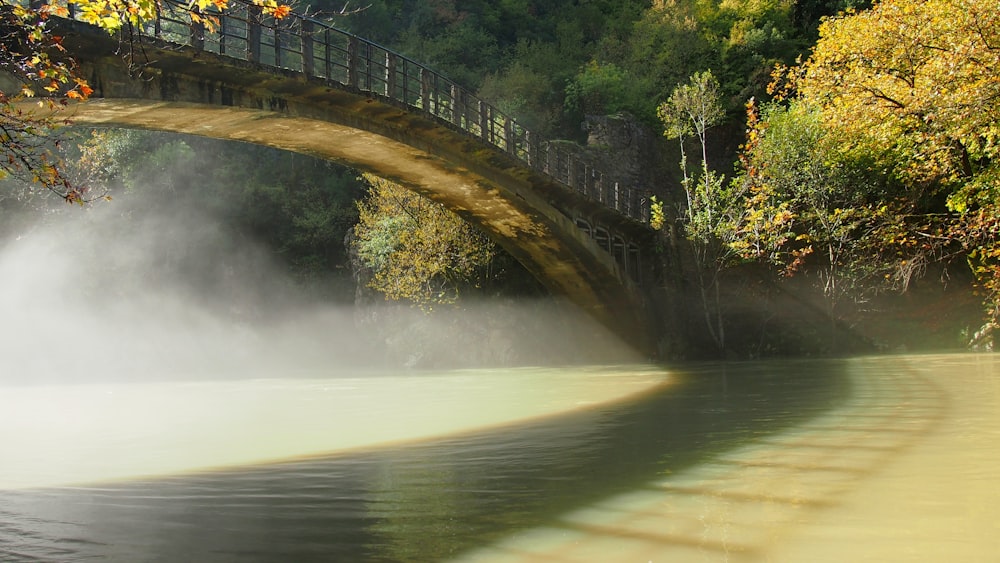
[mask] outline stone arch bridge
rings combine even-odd
[[[640,350],[650,352],[651,331],[640,287],[642,248],[649,248],[648,206],[643,192],[608,180],[593,166],[556,142],[540,140],[512,119],[434,71],[392,51],[313,19],[294,14],[277,21],[239,0],[232,1],[225,14],[211,14],[210,25],[193,25],[185,12],[186,1],[165,0],[159,17],[129,41],[78,21],[60,20],[53,25],[95,91],[90,100],[73,105],[62,114],[77,124],[154,129],[260,144],[331,160],[390,179],[443,204],[483,230],[555,294],[565,296]]]

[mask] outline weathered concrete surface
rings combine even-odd
[[[441,203],[479,227],[517,259],[554,294],[564,295],[639,349],[648,353],[652,348],[640,293],[611,257],[574,225],[572,218],[583,218],[637,242],[650,235],[644,228],[526,168],[512,158],[428,116],[410,112],[392,102],[294,72],[284,71],[184,48],[150,45],[134,55],[146,57],[140,76],[126,66],[117,41],[80,23],[65,22],[65,44],[78,60],[95,91],[90,101],[72,105],[65,113],[74,123],[171,131],[265,145],[336,161],[398,182]]]

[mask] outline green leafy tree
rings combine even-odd
[[[634,21],[640,17],[647,4],[641,0],[605,0],[582,2],[571,0],[480,0],[419,2],[412,0],[373,0],[370,8],[343,22],[347,27],[431,66],[467,88],[477,91],[484,99],[510,113],[520,122],[547,136],[575,138],[580,135],[581,114],[574,106],[565,104],[565,91],[591,60],[619,65],[619,61],[596,55],[601,51],[615,50],[611,44],[623,45]],[[647,114],[655,115],[655,103],[647,102]],[[632,76],[641,80],[643,72]]]
[[[709,40],[703,35],[691,2],[684,0],[666,0],[655,2],[632,27],[631,31],[617,57],[609,57],[610,61],[621,60],[621,66],[632,74],[640,82],[645,99],[654,101],[651,106],[628,108],[631,112],[650,123],[657,123],[656,101],[667,99],[677,85],[686,82],[695,71],[716,65],[718,57]]]
[[[590,61],[581,72],[566,88],[566,106],[571,111],[579,111],[585,114],[606,115],[615,113],[629,106],[629,94],[630,86],[634,81],[630,74],[613,63],[602,64],[595,61]]]
[[[721,291],[722,273],[739,255],[731,244],[741,221],[739,199],[741,195],[741,185],[736,183],[726,184],[725,178],[710,169],[708,158],[708,130],[724,118],[718,83],[710,71],[696,73],[687,84],[678,86],[667,101],[660,105],[658,113],[663,123],[666,137],[677,138],[681,153],[682,186],[686,196],[686,204],[679,212],[686,236],[693,248],[703,315],[709,332],[720,352],[726,348],[725,322]],[[686,145],[689,139],[697,140],[700,151],[700,164],[694,173],[689,166]]]
[[[516,116],[519,123],[528,129],[543,136],[550,136],[559,127],[561,118],[561,108],[556,104],[551,75],[541,73],[524,63],[516,62],[501,71],[489,75],[484,79],[478,94],[481,98],[489,102],[507,115]]]
[[[776,63],[791,60],[808,46],[801,38],[797,37],[793,23],[793,3],[786,0],[750,0],[738,2],[723,0],[716,2],[697,2],[694,9],[701,33],[712,46],[712,51],[718,59],[718,78],[725,87],[724,95],[739,103],[750,97],[763,94],[769,79],[770,72]]]
[[[665,129],[665,136],[678,139],[681,154],[682,186],[687,197],[687,207],[685,211],[689,223],[695,223],[695,215],[704,213],[709,222],[717,206],[713,196],[713,174],[709,171],[707,133],[709,128],[717,124],[724,116],[719,96],[719,83],[709,70],[694,74],[688,83],[675,88],[668,101],[660,105],[658,113]],[[689,173],[685,143],[693,135],[698,142],[701,152],[701,180],[699,181]]]
[[[720,94],[723,107],[732,116],[736,117],[740,106],[747,98],[764,94],[772,68],[779,62],[790,63],[809,46],[803,34],[794,24],[793,3],[785,0],[757,0],[742,2],[723,0],[656,0],[634,24],[622,48],[614,49],[614,43],[607,43],[603,60],[617,64],[636,78],[634,87],[642,91],[628,102],[638,104],[625,109],[653,123],[656,108],[643,105],[643,100],[662,100],[668,98],[676,86],[687,81],[692,74],[707,67],[712,68],[720,85]]]
[[[731,245],[747,259],[763,260],[780,267],[781,273],[788,276],[804,270],[814,273],[829,304],[829,313],[835,317],[838,303],[848,294],[860,298],[879,288],[895,257],[889,232],[898,234],[896,220],[906,216],[911,207],[906,201],[896,201],[886,197],[891,189],[884,175],[878,174],[870,160],[855,153],[841,153],[835,140],[824,130],[819,109],[803,102],[794,102],[788,105],[768,104],[758,120],[755,104],[748,104],[749,133],[742,155],[744,174],[735,181],[742,183],[748,195],[742,203],[744,211],[739,236]]]

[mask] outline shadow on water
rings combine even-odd
[[[561,563],[585,563],[591,561],[724,561],[728,563],[792,560],[771,557],[770,552],[779,537],[785,536],[823,510],[833,509],[860,484],[871,479],[940,426],[949,415],[950,399],[941,387],[910,364],[908,359],[885,357],[846,361],[851,396],[831,409],[774,432],[761,433],[717,454],[706,456],[689,470],[658,475],[643,485],[560,515],[538,527],[463,554],[456,561],[557,561]]]
[[[640,399],[504,429],[379,450],[251,468],[96,487],[62,488],[0,493],[0,515],[6,523],[0,530],[0,546],[13,537],[19,538],[2,554],[15,560],[90,559],[236,561],[434,561],[452,557],[524,529],[550,524],[569,511],[642,488],[701,463],[731,464],[725,453],[753,441],[768,440],[780,430],[812,420],[847,400],[851,385],[842,360],[771,363],[701,364],[671,370],[671,383]],[[692,495],[705,492],[675,484],[677,492]]]

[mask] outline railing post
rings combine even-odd
[[[220,13],[219,18],[218,34],[219,36],[219,55],[226,55],[226,49],[227,27],[228,16],[224,13]]]
[[[323,58],[324,66],[324,79],[331,80],[334,78],[333,73],[333,69],[331,57],[332,48],[331,39],[331,33],[329,28],[325,28],[323,34],[324,54]]]
[[[262,40],[261,21],[262,12],[260,8],[249,4],[247,7],[247,57],[248,61],[259,63],[261,60],[261,44]]]
[[[348,59],[347,63],[348,69],[348,86],[357,89],[358,87],[358,38],[354,35],[349,36],[348,49]]]
[[[313,21],[306,19],[300,19],[300,38],[302,49],[302,72],[308,77],[314,76],[314,68]]]
[[[399,84],[401,90],[399,99],[407,106],[411,106],[411,82],[410,71],[412,66],[411,62],[403,58],[401,61],[397,60],[396,66],[400,69],[399,76],[401,80]]]
[[[458,87],[453,84],[451,88],[452,110],[452,121],[455,126],[465,131],[467,128],[465,124],[466,112],[466,100],[464,90]]]
[[[471,108],[470,107],[468,95],[464,90],[459,91],[461,112],[459,117],[461,125],[464,131],[472,132],[474,122]]]
[[[274,20],[273,30],[274,38],[273,46],[274,50],[274,66],[280,68],[282,64],[282,52],[280,27],[282,24],[282,20]]]
[[[562,178],[561,153],[557,147],[550,146],[549,149],[550,169],[549,173],[559,181],[567,184],[569,183]]]
[[[204,50],[205,28],[204,24],[200,21],[194,21],[194,16],[192,16],[192,21],[190,27],[190,45],[197,50],[200,51]],[[201,14],[200,10],[196,7],[192,9],[193,14],[200,16]]]
[[[479,110],[480,132],[483,140],[490,144],[494,144],[493,141],[491,131],[492,129],[490,125],[493,120],[489,114],[489,106],[480,99],[478,103]]]
[[[581,191],[580,186],[578,182],[577,167],[577,159],[574,157],[570,157],[568,164],[568,183],[571,188],[575,191]]]
[[[540,171],[539,152],[538,144],[529,130],[525,130],[524,135],[526,148],[525,149],[525,154],[526,160],[529,166]]]
[[[160,3],[156,3],[156,15],[154,23],[154,37],[158,38],[161,36],[162,26],[162,11]],[[70,20],[75,18],[74,10],[75,4],[69,4],[70,12]]]
[[[386,69],[385,84],[385,96],[391,99],[395,99],[396,85],[396,58],[393,52],[387,50],[385,56],[385,65]]]
[[[422,66],[419,71],[421,92],[421,101],[422,109],[426,112],[431,113],[431,86],[429,77],[430,72]]]
[[[516,156],[516,145],[514,141],[514,125],[512,119],[509,117],[505,117],[504,122],[504,134],[505,148],[508,153]]]
[[[449,94],[451,101],[451,122],[458,127],[462,129],[462,123],[461,125],[463,111],[459,111],[463,105],[458,99],[462,97],[464,92],[453,83],[450,86],[450,90]]]

